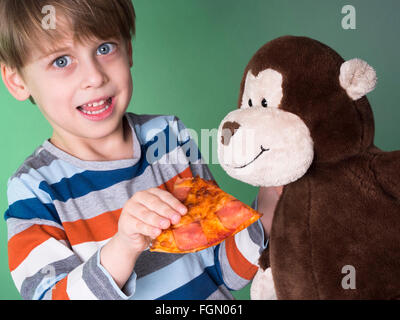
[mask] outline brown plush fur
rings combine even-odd
[[[298,115],[309,128],[314,144],[315,157],[312,165],[303,177],[285,187],[275,212],[270,239],[270,249],[264,252],[260,260],[261,267],[271,266],[278,299],[392,299],[400,296],[400,151],[384,152],[373,146],[374,124],[372,111],[366,96],[354,102],[339,84],[340,65],[345,61],[335,51],[319,42],[308,38],[287,36],[269,42],[256,53],[245,70],[241,85],[239,100],[240,108],[247,71],[251,70],[254,75],[270,67],[283,75],[283,99],[279,108]],[[342,268],[347,265],[354,266],[356,273],[356,289],[343,289],[341,283],[347,273],[342,273]]]

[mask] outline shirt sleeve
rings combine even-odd
[[[9,180],[7,193],[9,206],[5,214],[8,232],[8,244],[9,266],[12,278],[23,299],[30,300],[67,300],[128,299],[134,292],[134,287],[124,291],[120,290],[110,275],[100,264],[100,249],[88,260],[84,261],[72,251],[67,236],[53,204],[50,196],[40,190],[39,185],[30,178],[26,177],[22,179],[17,177]]]
[[[258,260],[262,252],[268,245],[268,238],[266,241],[265,238],[264,229],[260,220],[258,220],[246,229],[227,239],[222,243],[216,247],[216,262],[219,266],[222,279],[225,285],[231,290],[239,290],[245,287],[254,277],[259,267]],[[257,211],[257,197],[251,206]]]

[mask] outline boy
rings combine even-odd
[[[19,100],[31,99],[38,107],[53,128],[53,135],[31,155],[9,180],[8,187],[9,207],[5,214],[8,227],[9,265],[14,282],[24,299],[233,299],[228,289],[240,289],[250,281],[256,272],[258,256],[264,247],[264,230],[259,222],[219,245],[193,254],[179,255],[150,252],[146,249],[151,241],[172,224],[178,223],[187,210],[169,191],[176,178],[199,175],[205,179],[213,179],[206,165],[200,159],[187,156],[187,148],[195,145],[184,132],[185,126],[174,116],[138,115],[126,112],[132,93],[132,53],[131,38],[135,33],[135,13],[131,0],[2,0],[0,4],[0,61],[3,81],[12,95]],[[56,14],[56,29],[42,28],[43,6],[54,7]],[[177,144],[167,144],[157,157],[147,155],[161,135],[165,134]],[[262,217],[267,232],[272,218],[270,213]],[[264,189],[265,199],[273,199]]]

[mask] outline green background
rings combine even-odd
[[[239,86],[244,68],[257,49],[273,38],[288,34],[312,37],[332,47],[346,59],[357,57],[364,59],[377,70],[378,87],[368,95],[376,119],[376,146],[388,151],[400,149],[400,107],[398,103],[400,96],[398,76],[400,72],[399,53],[399,24],[400,0],[354,0],[350,1],[314,0],[301,1],[283,0],[134,0],[137,17],[137,35],[134,41],[134,66],[132,70],[134,81],[134,92],[129,111],[137,113],[175,114],[189,127],[199,132],[203,128],[217,128],[224,116],[236,107]],[[51,136],[51,129],[36,107],[28,102],[18,102],[12,98],[2,83],[0,89],[1,117],[0,134],[1,138],[0,181],[1,189],[0,212],[4,213],[7,207],[6,186],[7,180],[36,147]],[[0,299],[20,299],[8,270],[7,253],[7,235],[5,222],[1,218],[0,227]],[[209,167],[222,188],[247,203],[251,203],[258,190],[231,178],[215,163]],[[356,7],[356,30],[344,30],[341,26],[342,15],[341,10],[346,3]],[[249,299],[249,286],[234,295],[241,299]]]

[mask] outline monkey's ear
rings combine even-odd
[[[377,81],[376,73],[374,69],[364,61],[360,59],[355,58],[350,60],[343,63],[340,69],[340,73],[339,80],[341,85],[346,91],[349,97],[353,99],[353,100],[357,100],[373,90],[375,88]]]

